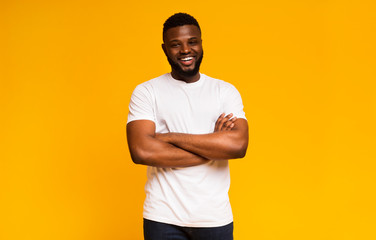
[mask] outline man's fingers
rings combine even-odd
[[[222,113],[218,119],[216,123],[216,131],[221,131],[222,129],[222,127],[225,122],[225,113]]]
[[[234,118],[230,119],[224,124],[225,130],[230,130],[235,126],[234,122],[238,119],[236,117],[232,117]]]
[[[226,119],[227,122],[233,115],[232,113],[228,114],[224,119]]]
[[[225,114],[226,113],[222,113],[217,120],[215,126],[215,132],[218,131],[220,131],[220,124],[223,119],[223,118]]]
[[[231,116],[232,118],[233,114],[231,113],[224,117],[225,113],[221,114],[216,123],[215,127],[215,131],[227,130],[228,127],[232,128],[230,126],[232,122]]]
[[[231,123],[229,120],[224,127],[223,129],[227,131],[227,130],[231,130],[234,126],[234,123]]]
[[[230,118],[231,118],[233,114],[231,113],[226,116],[227,117],[222,118],[219,124],[219,130],[222,130],[223,127],[226,127],[226,124]]]

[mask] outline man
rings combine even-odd
[[[200,25],[191,15],[179,13],[172,16],[164,22],[162,48],[171,66],[172,72],[138,85],[132,94],[129,110],[127,129],[128,144],[132,160],[137,164],[147,165],[146,198],[144,204],[144,236],[146,240],[191,239],[214,240],[226,240],[233,239],[233,218],[228,196],[230,181],[228,159],[241,158],[245,155],[248,143],[248,126],[243,109],[242,101],[239,93],[231,84],[207,76],[198,72],[203,56],[203,52]]]

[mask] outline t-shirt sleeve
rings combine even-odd
[[[144,85],[138,85],[133,92],[130,100],[128,117],[127,122],[128,123],[135,120],[150,120],[154,122],[155,122],[154,112],[153,105],[153,97],[151,90],[149,89]]]
[[[241,96],[237,89],[232,85],[228,83],[227,83],[224,88],[222,96],[223,112],[227,114],[232,113],[238,118],[242,118],[246,119],[245,113],[243,109],[244,108]]]

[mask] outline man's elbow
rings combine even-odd
[[[131,151],[131,158],[133,162],[134,163],[138,165],[148,165],[147,163],[149,158],[151,157],[145,152],[141,151]]]
[[[144,165],[142,159],[137,157],[131,157],[132,160],[134,164],[140,165]]]
[[[237,150],[235,153],[234,151],[233,158],[234,159],[244,158],[246,154],[246,149],[241,149]]]
[[[236,148],[234,150],[233,155],[234,153],[234,158],[244,158],[246,154],[248,145],[248,141],[245,141],[241,143],[236,145]]]
[[[239,151],[239,155],[238,158],[244,158],[246,156],[247,148],[244,148]]]

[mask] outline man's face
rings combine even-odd
[[[203,57],[203,53],[201,35],[200,31],[197,26],[193,25],[185,25],[168,29],[164,35],[164,43],[162,46],[165,53],[172,68],[172,72],[175,76],[180,77],[192,77],[198,74],[201,62]]]

